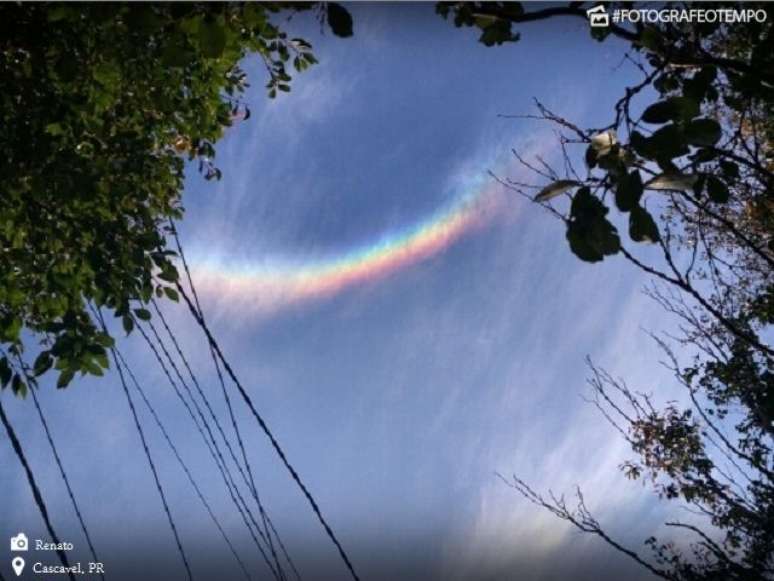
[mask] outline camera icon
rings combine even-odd
[[[28,538],[22,531],[15,536],[10,538],[10,551],[27,551],[29,546]]]

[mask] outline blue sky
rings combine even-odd
[[[599,578],[599,571],[634,579],[641,573],[607,548],[528,504],[493,475],[515,473],[539,489],[571,493],[576,483],[586,491],[588,505],[611,532],[639,547],[665,515],[640,484],[625,481],[616,468],[629,452],[593,407],[583,402],[586,354],[640,388],[668,395],[668,373],[659,367],[657,349],[641,328],[660,330],[669,323],[640,290],[647,280],[618,260],[588,266],[570,255],[560,222],[503,191],[502,213],[432,257],[328,297],[257,315],[210,291],[203,303],[225,352],[317,499],[365,579],[515,579]],[[186,216],[180,231],[195,264],[206,259],[251,264],[334,255],[426,218],[445,204],[461,183],[477,181],[489,170],[519,178],[508,152],[512,148],[549,157],[557,153],[550,127],[497,115],[532,112],[532,97],[586,126],[601,123],[634,71],[621,64],[621,45],[591,41],[585,22],[562,19],[524,27],[520,43],[492,49],[477,44],[475,31],[456,29],[433,14],[432,5],[354,5],[355,36],[344,40],[320,33],[318,24],[298,17],[289,26],[311,40],[321,64],[294,79],[292,92],[271,102],[265,99],[261,67],[249,60],[251,120],[236,125],[219,145],[217,159],[225,178],[215,185],[191,171],[185,193]],[[115,375],[101,380],[83,380],[61,393],[48,386],[40,394],[103,560],[123,579],[153,570],[183,575]],[[305,578],[320,579],[341,568],[333,550],[248,415],[241,407],[239,413],[262,494]],[[137,334],[120,342],[229,532],[256,571],[261,567],[207,455]],[[236,579],[237,570],[146,413],[143,418],[194,569]],[[85,548],[29,401],[15,401],[3,400],[23,439],[50,504],[55,524],[85,559]],[[25,529],[31,536],[46,536],[25,481],[8,446],[1,446],[0,537]],[[165,308],[207,389],[218,394],[202,337],[181,308]]]

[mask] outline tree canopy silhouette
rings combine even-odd
[[[127,333],[133,329],[133,317],[147,319],[151,315],[143,305],[154,295],[176,300],[174,252],[165,247],[166,223],[183,215],[182,194],[185,161],[197,161],[205,179],[220,179],[221,173],[215,164],[215,143],[236,119],[248,119],[250,111],[240,98],[249,82],[239,64],[248,53],[258,55],[265,65],[269,98],[290,90],[291,72],[301,72],[317,62],[307,40],[289,37],[277,24],[278,17],[308,10],[340,36],[352,35],[352,21],[346,9],[335,3],[170,3],[88,4],[6,3],[0,6],[0,76],[2,87],[0,158],[0,341],[15,351],[23,349],[24,339],[39,338],[42,344],[33,369],[38,376],[53,367],[59,371],[57,386],[65,388],[77,372],[99,375],[109,365],[106,350],[114,340],[97,328],[85,310],[87,301],[107,308],[122,318]],[[0,383],[23,395],[27,384],[3,356],[0,360]]]

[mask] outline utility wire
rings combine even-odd
[[[159,492],[166,515],[174,536],[177,547],[182,559],[189,581],[193,580],[192,573],[175,524],[153,460],[141,425],[133,402],[125,380],[122,368],[113,348],[111,349],[113,357],[123,390],[126,396],[134,421],[137,430],[141,440],[144,451],[153,475],[158,492]],[[103,319],[103,328],[105,327]]]
[[[86,539],[91,554],[95,562],[100,562],[95,550],[92,540],[87,528],[59,454],[51,434],[47,421],[45,417],[36,392],[37,385],[37,380],[29,375],[26,365],[18,353],[16,355],[21,370],[30,388],[34,404],[56,463],[77,517],[78,521]],[[105,579],[104,573],[100,573],[100,578]]]
[[[248,521],[247,516],[265,544],[267,542],[247,504],[241,494],[221,453],[216,440],[202,411],[188,386],[183,381],[183,387],[187,392],[201,420],[203,427],[199,423],[190,405],[182,394],[157,349],[141,325],[137,324],[137,328],[153,353],[176,394],[187,410],[202,437],[222,476],[234,503],[241,515],[264,561],[267,565],[275,578],[279,580],[279,575],[271,563]]]
[[[42,496],[17,436],[4,411],[1,400],[0,402],[0,420],[3,424],[8,435],[15,453],[25,471],[35,502],[44,521],[49,534],[52,540],[57,546],[62,545],[56,533],[51,522],[45,502]],[[62,564],[68,571],[68,576],[71,581],[75,581],[74,575],[70,570],[70,566],[65,552],[58,548],[56,552]]]
[[[276,568],[270,567],[277,581],[285,581],[284,572],[271,543],[270,537],[266,536],[261,530],[252,512],[240,492],[228,467],[226,460],[221,453],[219,445],[194,395],[171,356],[154,325],[148,321],[148,326],[183,388],[185,389],[198,412],[220,460],[229,478],[239,500],[242,504],[258,534],[263,541],[270,549]],[[196,385],[198,392],[224,441],[229,452],[232,460],[236,465],[238,470],[249,489],[249,484],[229,442],[205,394],[197,382]],[[159,363],[164,367],[164,371],[170,381],[174,381],[160,358]],[[260,550],[263,556],[268,561],[262,549]],[[142,326],[138,326],[142,333]],[[155,355],[159,357],[157,350]]]
[[[284,451],[263,418],[258,411],[228,362],[225,358],[220,348],[203,319],[193,304],[179,281],[175,283],[178,291],[184,299],[192,315],[205,334],[210,344],[215,350],[227,373],[237,388],[243,400],[248,407],[264,433],[268,438],[283,464],[301,490],[324,529],[327,535],[334,544],[351,575],[357,581],[359,578],[349,558],[321,511],[313,496],[303,482],[295,469],[290,463]]]
[[[206,396],[195,377],[191,374],[194,380],[194,385],[203,401],[206,408],[215,425],[217,430],[224,442],[232,460],[243,479],[249,488],[249,483],[226,435]],[[200,414],[202,414],[202,421],[207,423],[186,380],[185,380],[160,336],[155,326],[151,321],[148,321],[148,326],[179,381],[194,402]],[[216,441],[212,432],[209,427],[207,427],[214,444]]]
[[[257,490],[254,483],[252,472],[247,456],[246,451],[231,403],[217,357],[211,346],[210,347],[211,355],[228,409],[230,417],[251,482],[254,491],[257,497]],[[302,581],[301,576],[281,538],[270,516],[266,513],[265,518],[278,543],[285,558],[293,571],[297,581]]]
[[[229,479],[225,474],[202,428],[199,424],[195,414],[171,377],[158,352],[148,336],[140,326],[136,324],[138,322],[133,319],[137,328],[161,365],[163,370],[172,386],[175,393],[186,409],[215,462],[226,484],[229,494],[237,509],[250,534],[263,556],[265,561],[267,560],[265,556],[258,540],[255,536],[247,519],[229,484]],[[94,305],[88,304],[94,318],[99,320],[104,333],[108,332],[104,318],[101,312],[95,309]],[[123,357],[115,346],[111,349],[114,359],[117,355],[124,364],[130,377],[134,376]],[[197,406],[197,410],[205,423],[206,421]],[[139,384],[134,377],[135,385],[139,386]],[[193,404],[196,405],[195,399]]]
[[[226,359],[203,318],[201,311],[196,308],[180,283],[176,280],[176,288],[185,301],[192,315],[205,334],[210,345],[222,363],[225,369],[237,388],[241,397],[250,410],[262,430],[269,439],[273,447],[293,479],[302,491],[329,538],[333,542],[346,566],[355,581],[360,581],[348,556],[321,512],[315,500],[300,478],[297,472],[288,460],[284,452],[263,418],[258,412],[244,388]],[[192,283],[192,277],[174,223],[170,218],[170,229],[175,239],[184,267],[198,306],[199,301]]]
[[[152,299],[152,304],[156,313],[165,329],[197,390],[204,401],[230,453],[232,458],[257,504],[270,550],[282,580],[285,581],[285,575],[275,549],[271,533],[272,529],[281,545],[281,541],[273,525],[269,528],[269,517],[257,491],[252,472],[233,412],[219,368],[218,370],[231,420],[236,433],[247,475],[242,470],[227,437],[205,395],[193,371],[174,334],[168,324],[156,301]],[[158,339],[158,334],[153,330]],[[299,572],[295,571],[297,577]]]
[[[210,344],[209,349],[231,420],[249,477],[254,492],[257,498],[257,491],[254,481],[252,471],[231,402],[218,359],[214,347]],[[192,293],[196,308],[203,322],[204,314],[185,254],[174,222],[170,219],[169,224],[184,270],[189,287]],[[270,517],[266,513],[266,519],[278,542],[285,558],[293,571],[297,581],[301,581],[301,576],[273,523]],[[167,326],[163,316],[154,300],[154,305],[163,323]]]
[[[138,392],[177,460],[195,491],[226,543],[246,577],[249,581],[251,577],[244,563],[238,554],[212,509],[195,480],[187,465],[180,455],[178,449],[172,441],[166,429],[139,382],[124,358],[118,349],[116,349],[116,354],[124,367],[135,388]]]

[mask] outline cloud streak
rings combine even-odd
[[[438,254],[471,232],[483,227],[496,217],[503,199],[502,188],[488,176],[483,175],[467,181],[450,203],[425,219],[380,236],[374,240],[337,254],[304,259],[280,258],[236,262],[217,255],[207,255],[197,249],[193,251],[194,275],[201,291],[207,295],[218,296],[241,311],[255,314],[270,313],[290,305],[332,296],[354,285],[381,280],[395,272]]]

